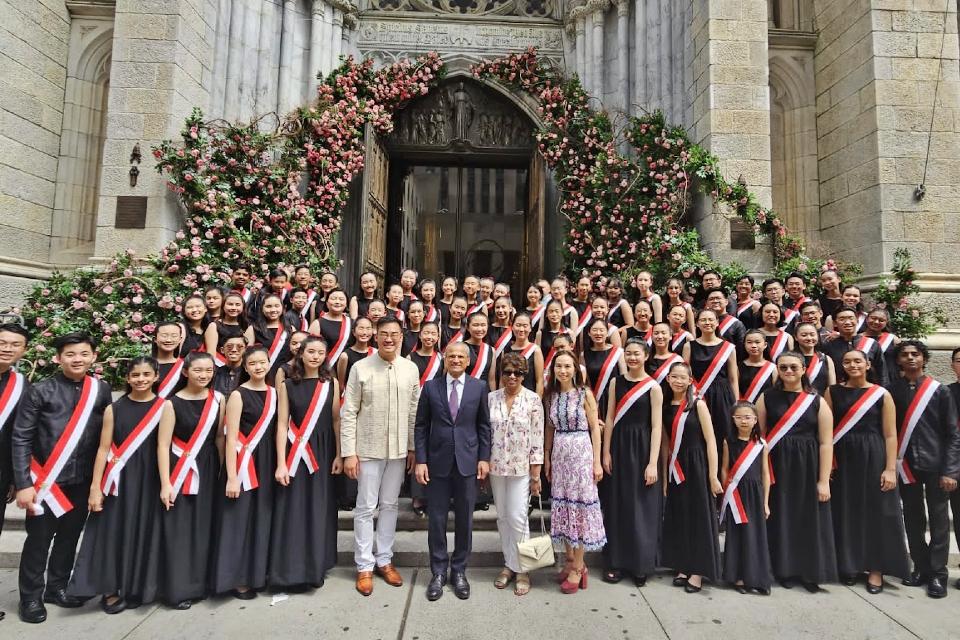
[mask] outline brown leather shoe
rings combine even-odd
[[[372,594],[373,588],[373,571],[358,571],[356,581],[356,588],[358,592],[364,596],[368,596]]]
[[[386,565],[377,567],[376,571],[385,581],[388,584],[395,587],[401,587],[403,584],[403,579],[392,563]]]

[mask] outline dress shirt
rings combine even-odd
[[[463,399],[464,387],[466,376],[465,372],[460,375],[461,376],[455,378],[447,372],[446,377],[446,388],[447,390],[446,397],[449,402],[454,380],[458,382],[457,389],[458,407],[462,405]]]
[[[522,387],[520,391],[514,399],[512,407],[508,412],[506,401],[506,393],[502,388],[490,393],[488,397],[492,438],[490,473],[499,476],[528,476],[530,465],[542,464],[544,457],[544,415],[542,402],[536,393]]]

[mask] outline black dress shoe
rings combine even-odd
[[[927,584],[927,595],[932,598],[941,598],[946,597],[947,593],[946,584],[947,578],[943,576],[935,576],[930,578]]]
[[[638,575],[634,577],[635,587],[642,587],[646,585],[647,579],[647,575]]]
[[[782,588],[787,589],[792,589],[794,585],[793,579],[789,578],[782,578],[778,580]]]
[[[702,586],[695,586],[688,582],[684,586],[684,591],[689,594],[698,593],[702,590]]]
[[[603,572],[602,580],[608,583],[615,584],[620,582],[622,578],[622,572],[617,569],[608,569]]]
[[[438,573],[433,575],[428,585],[426,594],[429,601],[436,601],[443,595],[443,588],[446,582],[446,576],[442,573]]]
[[[43,602],[54,604],[63,608],[77,608],[83,606],[84,600],[67,594],[65,588],[60,588],[52,590],[48,590],[44,593]]]
[[[23,622],[36,624],[44,622],[47,618],[47,612],[42,602],[38,600],[20,601],[18,608],[19,617]]]
[[[688,578],[684,576],[676,576],[672,581],[672,585],[675,587],[682,587],[687,586]]]
[[[760,587],[762,588],[757,588],[753,589],[757,594],[765,596],[769,596],[771,593],[771,589],[769,588],[764,588]]]
[[[464,573],[453,573],[451,576],[451,583],[456,597],[462,600],[467,600],[470,596],[470,586]]]
[[[239,600],[251,600],[257,598],[257,593],[253,588],[249,588],[244,591],[234,590],[230,593],[233,597]]]
[[[119,597],[111,604],[108,603],[108,596],[103,596],[100,602],[101,608],[105,613],[110,615],[117,614],[123,611],[127,608],[127,604],[125,600]]]
[[[866,584],[866,591],[870,594],[875,595],[881,593],[883,590],[883,582],[879,585],[873,585],[868,581]]]
[[[846,586],[852,586],[856,584],[858,577],[856,574],[850,574],[848,575],[842,575],[840,578],[841,583]]]
[[[805,589],[810,593],[817,593],[821,590],[818,584],[813,582],[808,582],[804,581],[802,584]]]
[[[737,592],[741,594],[747,594],[748,592],[748,588],[744,585],[740,584],[742,585],[734,585],[734,587]]]
[[[191,608],[192,604],[191,600],[187,599],[176,603],[173,607],[176,610],[187,610]]]
[[[926,585],[928,581],[928,578],[920,573],[921,572],[914,571],[907,577],[902,579],[902,585],[910,587],[920,587]]]

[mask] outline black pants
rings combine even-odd
[[[939,487],[940,476],[935,473],[914,473],[918,481],[909,485],[900,483],[900,491],[906,532],[910,555],[914,565],[914,570],[925,576],[937,576],[946,578],[948,573],[947,568],[950,528],[948,507],[949,503],[948,494]],[[929,544],[926,538],[928,519],[930,539]]]
[[[426,486],[428,521],[429,525],[428,534],[431,568],[433,574],[446,573],[449,568],[452,573],[463,573],[466,569],[466,562],[472,548],[472,533],[473,513],[477,492],[477,475],[463,476],[458,474],[455,468],[448,477],[432,477]],[[446,533],[448,517],[448,510],[451,497],[454,502],[455,524],[455,548],[451,559],[448,553]]]
[[[89,483],[69,485],[59,487],[73,505],[72,509],[59,518],[55,517],[45,505],[43,515],[26,517],[25,526],[27,535],[22,552],[19,571],[19,588],[21,601],[40,600],[45,588],[44,573],[46,569],[46,587],[51,590],[66,588],[73,566],[77,544],[88,515]]]
[[[955,539],[960,546],[960,488],[959,488],[948,494],[952,516]]]

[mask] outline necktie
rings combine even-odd
[[[457,390],[457,385],[459,384],[459,380],[453,379],[451,389],[448,401],[451,415],[454,420],[456,420],[458,412],[459,406]]]

